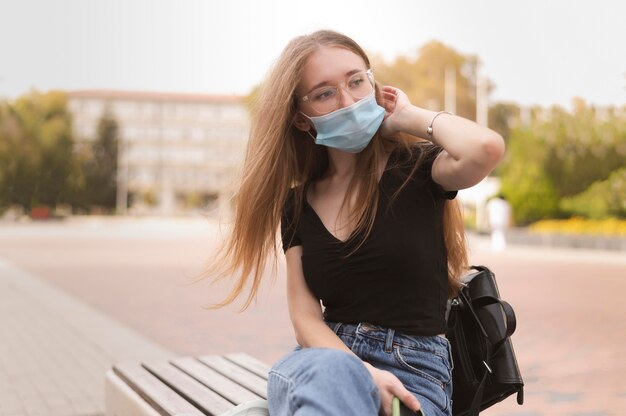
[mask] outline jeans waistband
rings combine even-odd
[[[332,322],[326,321],[326,323],[338,336],[354,336],[361,335],[378,341],[384,343],[384,349],[388,352],[392,350],[393,345],[397,345],[414,349],[424,349],[439,352],[441,348],[447,349],[449,344],[445,336],[439,335],[430,335],[426,336],[406,334],[393,329],[369,323],[349,324],[338,322]]]

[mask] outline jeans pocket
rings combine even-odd
[[[395,359],[403,370],[410,375],[405,386],[416,393],[429,400],[441,413],[436,412],[436,414],[450,414],[451,385],[451,374],[446,357],[432,351],[409,348],[401,346],[395,346],[393,353]]]
[[[422,377],[434,383],[443,389],[451,382],[451,371],[447,362],[448,360],[433,351],[409,348],[397,345],[394,349],[394,357],[401,366],[417,375]]]

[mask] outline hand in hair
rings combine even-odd
[[[401,124],[403,116],[404,110],[409,108],[411,105],[409,98],[404,92],[397,88],[389,86],[385,86],[381,88],[382,102],[381,104],[386,110],[385,118],[380,131],[382,135],[388,137],[402,131]]]

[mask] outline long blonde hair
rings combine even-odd
[[[216,308],[232,303],[250,283],[249,293],[242,310],[246,309],[256,297],[267,262],[273,258],[275,266],[278,257],[277,232],[279,228],[282,210],[291,189],[295,190],[296,212],[298,218],[305,197],[302,186],[323,177],[329,163],[326,148],[315,145],[308,135],[293,124],[298,110],[295,92],[309,57],[322,46],[331,46],[344,48],[360,56],[370,69],[370,62],[362,48],[348,37],[333,31],[323,30],[291,40],[277,60],[262,86],[253,109],[250,136],[239,186],[234,198],[234,221],[229,235],[221,248],[216,260],[200,278],[211,276],[215,279],[234,278],[233,287],[224,300],[211,307]],[[389,138],[376,134],[368,147],[358,154],[355,173],[350,183],[341,210],[345,209],[352,196],[356,197],[355,209],[348,213],[349,224],[353,224],[351,238],[359,237],[359,246],[368,236],[376,217],[378,186],[378,167],[390,151],[398,147],[408,147],[419,139],[405,135]],[[459,278],[468,263],[461,212],[455,199],[444,204],[444,236],[448,257],[449,285],[451,295],[459,289]],[[376,85],[377,98],[380,103],[379,89]]]

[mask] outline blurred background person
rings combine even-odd
[[[509,227],[511,223],[511,206],[501,194],[499,194],[487,202],[487,213],[491,235],[491,247],[494,252],[503,251],[506,247],[506,231]]]

